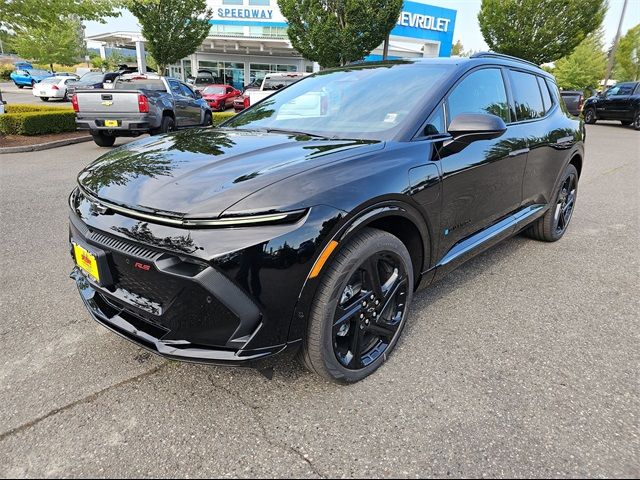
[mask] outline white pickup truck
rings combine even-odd
[[[298,81],[308,75],[308,73],[290,72],[286,73],[272,73],[265,76],[259,90],[248,90],[249,105],[245,100],[244,106],[245,108],[258,102],[268,97],[277,91]]]

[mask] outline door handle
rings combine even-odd
[[[529,153],[530,149],[528,148],[524,148],[522,149],[514,150],[509,153],[510,158],[511,157],[514,157],[519,155]]]

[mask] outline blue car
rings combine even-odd
[[[54,76],[54,74],[48,71],[35,69],[18,69],[11,73],[10,77],[15,84],[18,88],[22,88],[25,86],[31,86],[31,87],[45,78]]]

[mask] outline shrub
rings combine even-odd
[[[19,113],[34,112],[57,111],[72,111],[72,106],[48,105],[43,105],[21,104],[6,104],[5,109],[6,113]]]
[[[227,120],[235,115],[235,112],[213,112],[213,125],[217,126],[218,125]]]
[[[0,134],[13,135],[26,135],[31,136],[45,134],[76,131],[75,116],[75,112],[71,111],[41,111],[39,112],[31,112],[9,113],[0,116]]]
[[[6,80],[6,81],[10,80],[10,75],[15,69],[13,65],[11,64],[0,64],[0,80]]]

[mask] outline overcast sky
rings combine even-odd
[[[481,0],[432,0],[423,2],[434,5],[453,9],[457,11],[457,16],[454,34],[454,41],[461,40],[466,50],[486,50],[487,46],[484,41],[477,22],[477,16],[480,8]],[[101,33],[117,31],[139,31],[140,29],[135,18],[131,13],[125,10],[121,17],[108,19],[106,24],[94,22],[86,22],[86,34],[90,36]],[[608,46],[612,42],[616,32],[623,3],[623,0],[609,0],[609,9],[604,23],[605,41]],[[630,28],[640,23],[640,0],[630,0],[623,25],[623,34]]]

